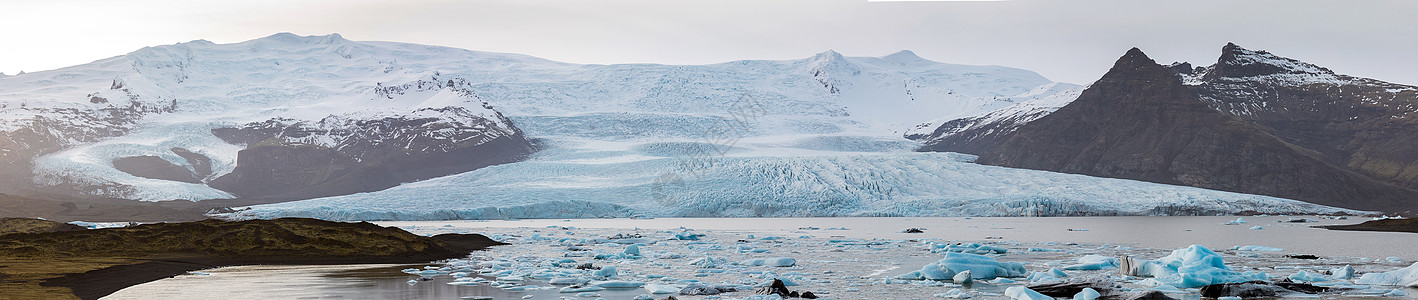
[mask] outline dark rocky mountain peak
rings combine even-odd
[[[1135,47],[1118,59],[1113,68],[1070,103],[997,139],[983,139],[934,151],[974,150],[982,164],[1148,181],[1287,198],[1354,209],[1402,211],[1418,208],[1418,191],[1412,190],[1418,180],[1418,156],[1403,153],[1418,153],[1418,143],[1404,143],[1418,139],[1418,127],[1409,122],[1369,123],[1338,106],[1357,107],[1365,106],[1365,88],[1376,92],[1389,85],[1364,85],[1320,67],[1260,51],[1251,51],[1230,43],[1218,64],[1203,69],[1204,79],[1178,70],[1191,69],[1185,64],[1160,65]],[[1338,87],[1357,93],[1339,93]]]
[[[1259,77],[1281,75],[1300,76],[1292,79],[1334,80],[1335,73],[1329,69],[1301,61],[1272,54],[1266,51],[1250,50],[1233,43],[1229,43],[1222,48],[1222,52],[1216,64],[1202,70],[1206,74],[1199,74],[1203,79],[1212,80],[1219,78],[1238,78]]]

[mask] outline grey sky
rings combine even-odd
[[[0,0],[0,71],[13,75],[16,71],[52,69],[119,55],[147,46],[204,39],[220,43],[237,42],[286,31],[308,36],[338,33],[349,39],[411,42],[486,51],[511,52],[576,63],[632,63],[704,64],[744,59],[798,59],[831,49],[849,56],[881,56],[908,48],[924,58],[950,63],[1002,65],[1033,70],[1056,81],[1088,83],[1100,76],[1130,47],[1138,46],[1159,62],[1188,61],[1203,65],[1213,63],[1226,41],[1318,64],[1339,72],[1407,84],[1418,84],[1418,0],[1307,1],[1287,0],[1201,1],[1106,1],[1026,0],[995,2],[868,2],[864,0],[721,1],[533,1],[501,0],[448,1],[440,0],[386,1],[353,0],[309,1],[250,0],[246,1],[74,1]]]

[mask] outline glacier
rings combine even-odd
[[[1274,214],[1325,213],[1363,213],[1285,199],[1126,180],[979,165],[970,162],[974,156],[954,153],[804,151],[805,155],[779,156],[780,149],[737,149],[730,155],[694,162],[632,143],[556,145],[528,161],[494,166],[465,173],[397,186],[383,191],[240,208],[217,216],[232,219],[306,217],[333,220],[417,220],[639,217],[823,217],[846,216],[1097,216],[1120,215],[1220,215],[1246,211]]]
[[[296,143],[341,145],[352,119],[410,116],[456,106],[493,123],[491,133],[519,129],[541,148],[530,159],[401,185],[380,191],[239,208],[216,216],[235,219],[302,216],[334,220],[414,220],[611,217],[860,216],[1013,216],[1116,215],[1364,213],[1283,199],[1140,182],[977,165],[968,154],[912,152],[922,144],[903,136],[922,133],[917,124],[976,117],[1028,120],[1070,102],[1083,87],[1049,80],[1031,71],[1006,67],[946,64],[925,59],[908,50],[881,57],[849,57],[830,50],[797,60],[747,60],[705,65],[618,64],[606,65],[562,63],[528,56],[403,43],[350,41],[338,35],[300,36],[284,33],[231,45],[199,41],[152,47],[79,66],[0,78],[0,131],[12,131],[39,120],[63,118],[69,113],[129,107],[135,117],[117,122],[97,117],[92,125],[76,118],[74,129],[99,128],[114,135],[64,135],[63,149],[34,158],[36,184],[80,183],[90,195],[149,201],[235,198],[206,184],[236,169],[236,152],[243,148],[213,136],[212,129],[262,123],[301,124],[315,134]],[[171,152],[178,147],[211,158],[211,173],[196,184],[135,177],[112,167],[114,159],[148,154],[190,170],[195,166]]]

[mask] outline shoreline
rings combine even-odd
[[[413,264],[465,257],[476,251],[503,244],[480,234],[445,234],[433,236],[416,235],[397,228],[384,227],[369,223],[346,223],[307,219],[278,219],[270,220],[234,221],[208,220],[195,222],[152,224],[118,228],[0,234],[4,242],[0,244],[0,295],[22,299],[97,299],[129,287],[176,276],[192,271],[228,266],[253,265]],[[9,223],[33,223],[33,220],[0,219]]]

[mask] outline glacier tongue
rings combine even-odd
[[[662,150],[669,146],[628,142],[562,141],[528,161],[495,166],[464,173],[403,185],[382,191],[242,208],[219,217],[237,219],[293,217],[309,217],[337,220],[409,220],[618,217],[805,217],[828,216],[1035,216],[1227,214],[1245,210],[1274,214],[1357,212],[1277,198],[1123,180],[970,164],[974,156],[951,153],[801,151],[785,157],[779,148],[751,148],[761,141],[749,140],[726,156],[689,157]],[[680,148],[693,148],[693,142],[682,142]]]

